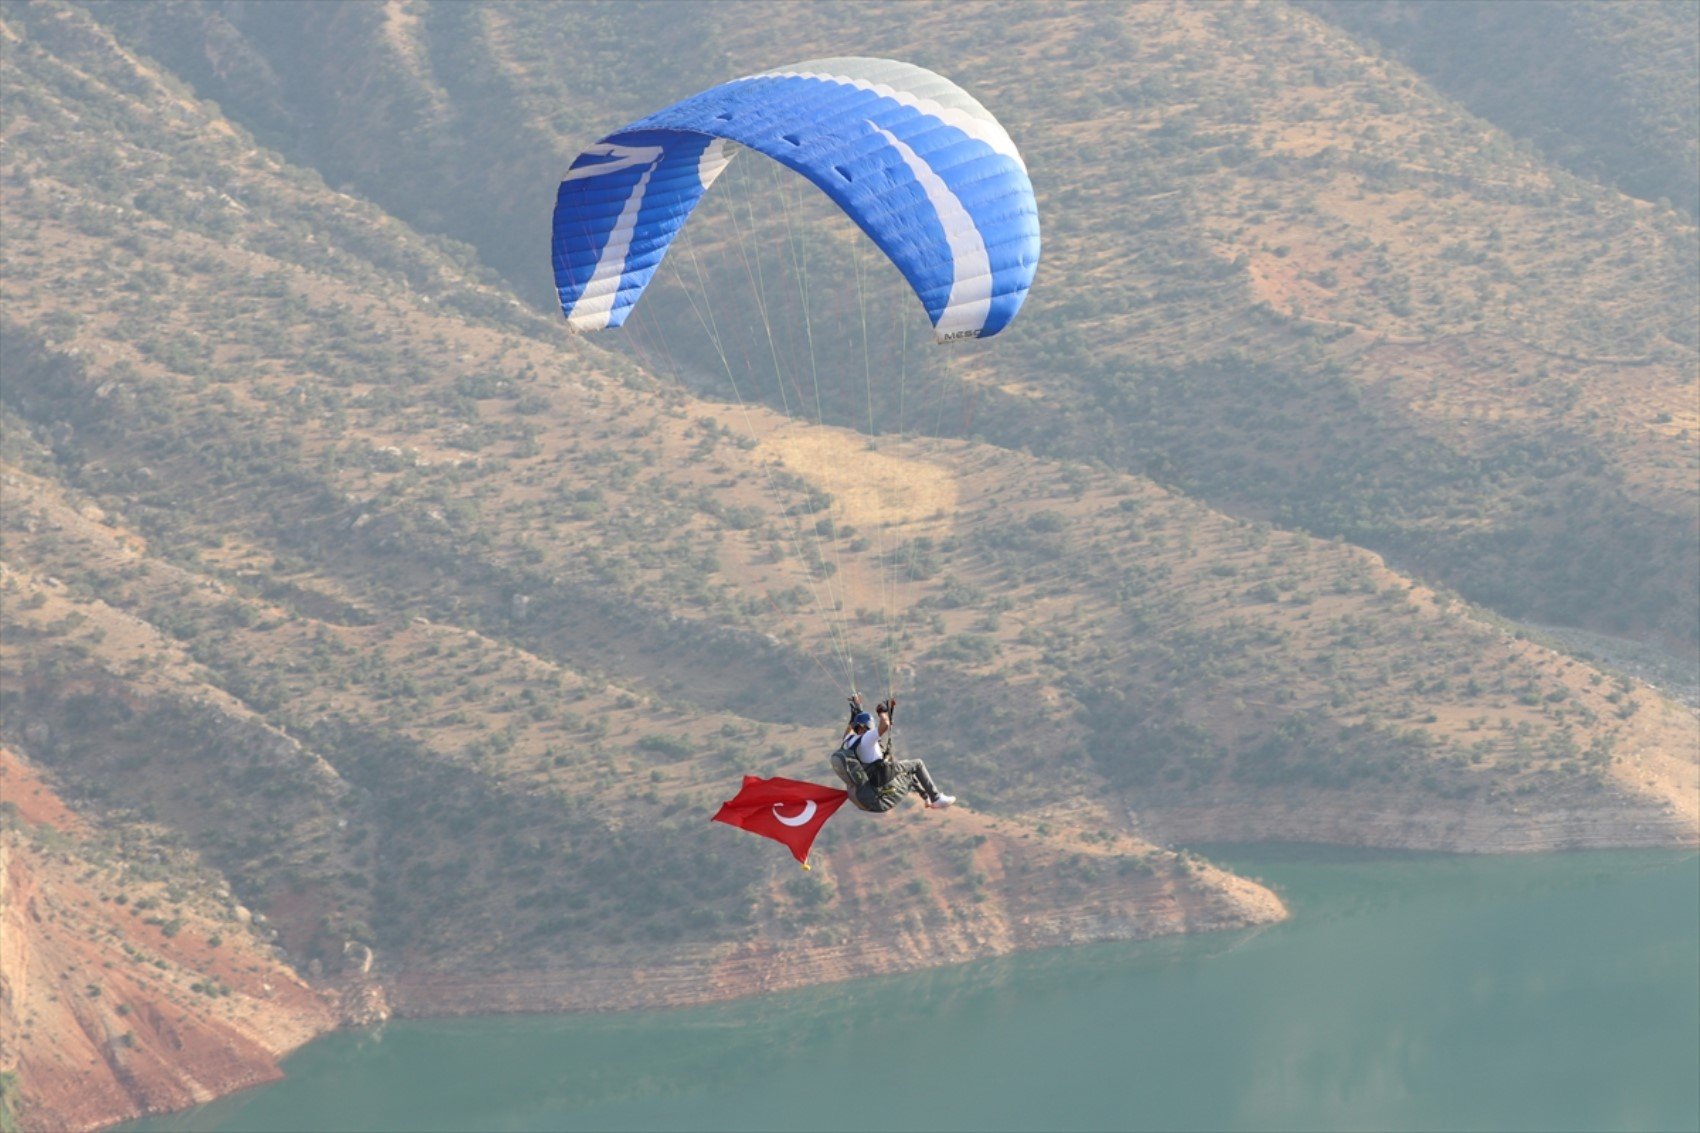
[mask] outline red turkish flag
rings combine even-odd
[[[723,804],[713,819],[783,843],[806,868],[809,849],[824,824],[849,797],[846,791],[810,782],[777,777],[766,779],[746,775],[738,795]]]

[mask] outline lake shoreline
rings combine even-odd
[[[1654,948],[1666,968],[1691,936],[1693,854],[1682,851],[1602,851],[1511,857],[1293,844],[1208,846],[1218,858],[1260,876],[1293,905],[1295,918],[1266,930],[1047,950],[697,1007],[600,1013],[434,1017],[326,1036],[291,1058],[286,1082],[177,1117],[130,1127],[139,1130],[248,1130],[315,1126],[334,1110],[349,1128],[458,1127],[430,1105],[468,1105],[445,1083],[434,1102],[385,1091],[387,1108],[345,1108],[380,1085],[362,1086],[364,1074],[398,1074],[417,1059],[443,1059],[468,1081],[513,1075],[483,1088],[493,1097],[540,1090],[534,1101],[513,1100],[502,1128],[711,1128],[751,1073],[764,1090],[803,1092],[834,1064],[836,1046],[908,1042],[932,1053],[940,1078],[955,1083],[987,1057],[980,1045],[995,1039],[997,1058],[1061,1060],[1032,1074],[1035,1085],[1126,1048],[1126,1058],[1188,1063],[1218,1045],[1242,1091],[1261,1089],[1240,1062],[1299,1043],[1303,1058],[1284,1057],[1269,1067],[1331,1067],[1348,1108],[1319,1117],[1286,1091],[1258,1102],[1295,1127],[1361,1128],[1368,1106],[1397,1124],[1454,1129],[1422,1106],[1435,1089],[1388,1088],[1376,1061],[1431,1087],[1436,1073],[1472,1075],[1457,1092],[1477,1113],[1500,1115],[1470,1128],[1514,1128],[1519,1114],[1544,1112],[1544,1090],[1510,1097],[1505,1076],[1486,1074],[1485,1051],[1450,1049],[1458,1036],[1488,1029],[1469,1043],[1516,1051],[1503,1028],[1533,1028],[1521,1042],[1557,1046],[1549,1054],[1595,1128],[1635,1128],[1588,1091],[1645,1092],[1655,1070],[1663,1106],[1683,1104],[1667,1074],[1693,1040],[1679,1025],[1676,1049],[1654,1056],[1644,1013],[1663,1009],[1680,1021],[1695,979],[1680,963],[1673,988],[1624,963],[1622,949]],[[1119,1110],[1088,1098],[1056,1117],[1055,1128],[1258,1128],[1209,1092],[1189,1093],[1152,1068],[1116,1089],[1135,1088],[1151,1112],[1124,1126],[1110,1120]],[[1020,1084],[995,1066],[984,1088],[1004,1097],[971,1102],[976,1091],[953,1091],[953,1105],[982,1105],[1001,1116],[898,1098],[905,1128],[1024,1127]],[[1361,1001],[1344,1019],[1375,1006],[1391,1016],[1357,1040],[1319,1023],[1341,1017],[1322,986]],[[1599,1059],[1642,1068],[1642,1077],[1622,1084]],[[1419,986],[1407,989],[1377,974],[1384,966],[1409,973]],[[1572,1030],[1602,1044],[1597,1055],[1562,1041]],[[1588,1028],[1571,1028],[1572,1011],[1607,1011]],[[1250,1030],[1219,1012],[1236,1003],[1256,1021]],[[1091,1035],[1106,1022],[1123,1036],[1108,1047]],[[1383,1026],[1412,1037],[1388,1048],[1376,1036]],[[1599,949],[1599,961],[1577,969],[1578,948]],[[542,1061],[541,1075],[508,1065],[522,1058]],[[1059,1103],[1041,1087],[1032,1105]],[[1264,1009],[1245,997],[1253,991],[1273,1001]],[[1128,994],[1140,1005],[1133,1011],[1115,1006]],[[1654,985],[1623,985],[1629,973]]]
[[[1192,937],[1278,923],[1289,915],[1280,895],[1231,868],[1220,868],[1173,846],[1195,874],[1184,886],[1153,879],[1123,887],[1121,893],[1066,909],[1049,902],[1030,908],[1012,906],[928,936],[865,933],[822,946],[805,942],[792,948],[766,940],[710,946],[643,965],[603,956],[569,968],[491,972],[388,970],[383,957],[366,973],[310,982],[332,1009],[336,1023],[310,1037],[275,1050],[235,1086],[239,1091],[279,1078],[278,1062],[328,1034],[354,1031],[387,1021],[690,1009],[898,974],[946,969],[973,962],[1100,943]],[[1371,792],[1334,792],[1331,806],[1321,806],[1318,792],[1265,791],[1202,808],[1157,805],[1127,814],[1131,835],[1161,847],[1180,834],[1207,857],[1228,845],[1261,857],[1278,848],[1324,848],[1346,855],[1530,856],[1578,851],[1683,851],[1700,843],[1700,830],[1663,791],[1632,790],[1620,784],[1531,799],[1466,800],[1447,809],[1397,810]],[[76,1127],[95,1131],[140,1117],[180,1111],[178,1104],[155,1108],[144,1103]]]

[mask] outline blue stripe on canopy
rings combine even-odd
[[[562,310],[575,330],[593,330],[622,324],[694,207],[731,158],[730,141],[765,154],[808,178],[841,207],[894,263],[919,296],[940,340],[994,335],[1015,317],[1031,284],[1039,256],[1039,221],[1030,181],[1018,152],[995,118],[960,88],[928,70],[889,60],[836,59],[811,62],[722,84],[622,128],[578,156],[560,187],[554,217],[552,257]]]

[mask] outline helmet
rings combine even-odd
[[[860,711],[855,714],[852,719],[852,726],[871,726],[873,722],[873,717],[868,712]]]

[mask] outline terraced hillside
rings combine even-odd
[[[386,213],[355,170],[346,193],[258,139],[128,40],[152,20],[224,20],[225,74],[272,72],[278,109],[292,105],[298,72],[255,48],[253,19],[347,36],[369,22],[410,74],[443,71],[441,99],[411,103],[427,141],[452,117],[471,69],[434,54],[441,20],[468,30],[466,52],[512,44],[502,82],[521,83],[523,51],[546,50],[527,8],[148,8],[137,14],[42,3],[0,10],[5,57],[4,266],[0,736],[96,828],[141,827],[172,843],[160,884],[219,894],[269,919],[267,954],[316,987],[353,993],[355,1008],[426,1012],[687,1002],[860,974],[1051,944],[1245,925],[1284,915],[1273,895],[1178,848],[1203,838],[1323,836],[1345,843],[1480,850],[1692,843],[1700,826],[1695,716],[1647,685],[1531,641],[1514,626],[1352,544],[1216,508],[1178,458],[1158,479],[1088,454],[1074,351],[1180,346],[1220,316],[1221,342],[1294,364],[1282,413],[1310,404],[1323,369],[1367,419],[1381,412],[1370,373],[1398,324],[1329,341],[1301,336],[1295,316],[1237,314],[1249,273],[1138,315],[1105,307],[1097,340],[1058,329],[1088,255],[1082,221],[1053,224],[1044,293],[1004,350],[906,353],[940,405],[981,388],[972,439],[912,428],[869,446],[826,401],[790,415],[691,391],[712,382],[689,354],[570,338],[469,250]],[[820,778],[850,684],[900,694],[902,741],[968,802],[962,810],[835,818],[807,875],[772,847],[705,820],[744,772]],[[739,52],[774,48],[737,37],[789,35],[783,17],[740,33],[711,7],[680,9],[678,35],[712,31]],[[796,204],[823,256],[854,248],[845,232]],[[1237,469],[1248,479],[1295,458],[1250,442]],[[1183,7],[1167,15],[1182,43],[1224,21]],[[581,52],[614,32],[607,9],[585,9]],[[985,63],[986,100],[1015,99],[1016,80]],[[1654,484],[1663,448],[1624,445]],[[1451,356],[1435,361],[1434,397],[1455,396]],[[1102,24],[1101,9],[1068,9],[1064,26]],[[1308,16],[1270,14],[1321,38]],[[1070,215],[1051,183],[1046,214]],[[1660,579],[1661,543],[1641,557]],[[701,252],[736,236],[708,229]]]

